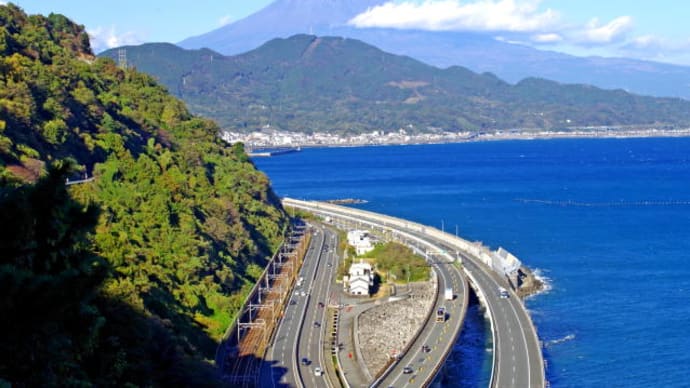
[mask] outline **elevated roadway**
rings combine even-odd
[[[352,222],[393,234],[409,243],[438,246],[443,256],[453,256],[463,263],[463,269],[471,281],[480,299],[489,312],[494,342],[494,356],[491,379],[491,387],[545,387],[544,364],[540,346],[535,329],[524,306],[517,296],[511,290],[509,298],[501,298],[498,294],[499,286],[509,289],[507,281],[485,265],[471,253],[469,242],[427,226],[371,212],[324,203],[301,201],[285,198],[282,204],[316,213],[325,217]],[[422,384],[419,380],[402,382],[403,386],[419,386],[427,384],[431,380],[425,380]],[[385,381],[379,381],[382,387]],[[394,373],[389,373],[387,379]],[[445,357],[438,362],[445,361]]]

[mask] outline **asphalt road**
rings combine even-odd
[[[493,317],[495,344],[494,372],[492,382],[494,387],[543,387],[545,383],[543,363],[541,356],[541,349],[537,337],[533,334],[531,321],[520,299],[513,293],[505,280],[500,278],[494,273],[488,273],[480,269],[478,265],[465,256],[464,261],[466,270],[471,271],[478,285],[484,292],[484,296],[488,305],[492,307],[489,310]],[[510,298],[501,298],[498,293],[499,286],[509,290]]]
[[[313,273],[311,281],[307,282],[307,276],[305,276],[305,284],[307,296],[302,296],[307,306],[306,314],[298,342],[297,354],[300,360],[306,357],[309,361],[309,365],[304,365],[300,362],[300,372],[305,387],[323,387],[328,385],[325,373],[319,376],[315,374],[316,367],[325,371],[324,341],[326,341],[327,309],[333,276],[337,266],[335,256],[336,236],[334,232],[329,229],[323,228],[318,232],[324,236],[324,243]]]
[[[337,266],[335,260],[335,234],[328,229],[315,226],[315,232],[298,277],[303,279],[300,286],[295,286],[278,327],[273,341],[266,353],[266,359],[260,373],[259,381],[261,387],[326,387],[325,376],[316,376],[313,370],[317,367],[324,369],[324,359],[322,343],[324,336],[326,313],[326,301],[329,294],[332,275]],[[308,360],[307,365],[302,362],[303,357]]]
[[[514,293],[510,292],[510,297],[505,299],[498,296],[499,285],[508,289],[506,281],[502,279],[478,260],[460,251],[464,268],[483,297],[492,318],[495,349],[491,384],[495,387],[545,387],[545,381],[543,360],[536,332],[524,306]],[[456,253],[460,245],[454,237],[431,228],[407,221],[370,212],[324,203],[308,202],[285,199],[283,204],[295,206],[335,218],[343,218],[352,221],[366,223],[408,235],[419,242],[420,240],[437,245],[449,252]],[[417,381],[416,386],[421,385]]]
[[[432,264],[437,275],[439,291],[429,320],[396,365],[386,374],[385,378],[377,382],[376,386],[389,387],[419,386],[427,381],[431,381],[436,374],[438,365],[445,360],[457,338],[462,326],[467,307],[466,300],[468,293],[467,284],[463,275],[455,265],[442,258],[434,258]],[[442,306],[447,310],[445,322],[436,322],[436,310]],[[452,301],[445,300],[444,291],[446,287],[452,287],[454,291],[454,297]]]

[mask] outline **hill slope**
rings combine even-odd
[[[219,339],[279,241],[287,219],[266,177],[255,169],[240,145],[229,148],[218,140],[216,124],[194,116],[150,76],[131,70],[121,70],[110,59],[93,57],[85,29],[60,15],[27,15],[14,5],[0,7],[0,220],[5,227],[0,237],[0,350],[0,386],[7,382],[17,386],[202,386],[217,385],[216,374],[208,360],[212,360]],[[94,181],[65,188],[65,179],[91,175]]]
[[[285,130],[355,132],[376,130],[395,131],[401,128],[415,132],[525,128],[549,129],[576,126],[690,124],[690,103],[679,99],[640,97],[620,91],[608,91],[585,85],[564,85],[540,79],[527,79],[515,85],[509,84],[490,74],[477,74],[461,67],[438,69],[407,57],[392,55],[357,40],[338,38],[297,35],[287,39],[275,39],[253,51],[231,58],[207,51],[188,51],[166,44],[151,44],[126,48],[129,62],[162,80],[170,91],[186,101],[194,112],[215,119],[225,128],[236,130],[254,130],[269,126]],[[175,58],[185,58],[185,65],[168,66]],[[101,55],[115,57],[116,51],[110,50]]]
[[[227,55],[235,55],[251,50],[276,37],[286,38],[299,33],[345,37],[359,39],[394,54],[407,55],[435,66],[444,68],[455,65],[464,66],[476,72],[491,72],[512,83],[531,77],[551,79],[559,82],[589,84],[608,89],[623,89],[636,94],[690,98],[690,67],[621,58],[578,57],[555,52],[538,50],[528,46],[499,41],[489,36],[475,33],[367,28],[356,28],[346,25],[346,21],[372,6],[387,2],[385,0],[354,2],[347,0],[276,0],[268,6],[245,18],[202,35],[186,39],[179,43],[181,47],[192,49],[206,47]],[[318,9],[319,13],[310,13],[303,10]]]

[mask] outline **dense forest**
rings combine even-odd
[[[407,57],[389,54],[355,39],[297,35],[287,39],[275,39],[250,52],[234,56],[224,56],[208,49],[185,50],[170,44],[156,43],[125,47],[128,63],[158,78],[172,93],[186,101],[192,111],[214,119],[225,129],[233,131],[259,131],[268,127],[287,131],[353,133],[377,131],[394,132],[403,129],[410,133],[446,131],[538,130],[565,130],[590,126],[621,126],[634,125],[664,128],[690,125],[690,101],[674,98],[656,98],[634,95],[621,90],[605,90],[586,85],[566,85],[538,78],[529,78],[512,85],[489,73],[478,74],[459,66],[440,69]],[[118,49],[113,49],[100,55],[117,58]]]
[[[124,386],[128,385],[165,386],[216,385],[212,362],[216,346],[254,281],[281,240],[288,220],[265,175],[256,170],[239,143],[229,147],[217,138],[219,128],[211,121],[195,116],[152,77],[130,69],[120,69],[112,59],[94,57],[85,28],[60,15],[28,15],[12,4],[0,7],[0,222],[4,229],[0,237],[0,385],[33,386]],[[65,184],[86,177],[91,178],[80,184]]]

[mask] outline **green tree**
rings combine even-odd
[[[97,346],[99,332],[106,321],[92,302],[108,272],[108,264],[91,250],[90,238],[98,218],[98,209],[94,206],[84,206],[71,199],[64,184],[65,178],[71,170],[68,162],[53,169],[35,185],[0,189],[0,224],[8,226],[0,236],[0,307],[0,325],[3,334],[0,338],[0,376],[21,385],[54,385],[84,381],[86,377],[80,367],[83,359],[92,356]]]

